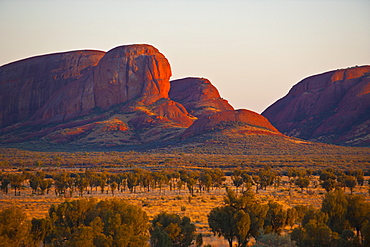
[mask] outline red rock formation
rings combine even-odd
[[[115,48],[107,52],[87,51],[56,54],[28,59],[4,66],[0,68],[0,96],[2,118],[0,123],[8,127],[0,129],[0,143],[32,142],[77,145],[102,145],[106,146],[133,145],[150,145],[177,140],[180,136],[184,138],[194,135],[200,135],[213,129],[231,129],[242,137],[245,133],[266,134],[280,134],[265,118],[258,114],[247,110],[234,111],[233,107],[225,100],[221,98],[217,90],[208,80],[199,78],[187,78],[174,81],[170,83],[171,69],[167,59],[155,48],[149,45],[129,45]],[[238,132],[238,128],[227,128],[238,126],[250,126]]]
[[[259,114],[248,110],[243,109],[241,110],[233,110],[218,112],[212,114],[206,115],[201,116],[199,119],[194,122],[194,124],[187,129],[182,136],[182,138],[185,138],[199,134],[213,130],[217,128],[220,129],[224,128],[224,126],[218,126],[223,123],[226,125],[228,124],[239,123],[245,124],[265,129],[271,132],[279,133],[279,131],[273,126],[270,123],[266,118]]]
[[[4,127],[17,122],[22,121],[30,117],[46,103],[56,91],[73,82],[79,79],[92,67],[96,65],[105,53],[100,51],[74,51],[69,52],[46,55],[30,58],[11,63],[0,67],[0,127]]]
[[[168,98],[168,93],[170,85],[169,80],[171,73],[170,65],[165,57],[155,48],[149,45],[129,45],[115,48],[107,52],[96,67],[76,82],[61,89],[37,112],[33,118],[34,121],[41,121],[44,123],[65,121],[88,113],[93,108],[97,107],[105,110],[114,105],[132,100],[136,100],[148,105],[153,103],[162,98]]]
[[[164,100],[159,105],[154,107],[152,111],[158,115],[162,117],[164,117],[175,123],[176,123],[180,126],[184,127],[188,127],[193,124],[194,119],[195,120],[193,116],[189,115],[189,114],[183,105],[180,104],[171,100]]]
[[[149,104],[153,103],[161,98],[167,98],[170,87],[169,79],[171,75],[171,68],[166,58],[155,48],[149,45],[130,45],[115,48],[111,50],[104,56],[96,67],[94,73],[94,93],[96,106],[106,109],[113,105],[131,100],[140,98],[145,104]]]
[[[221,98],[219,93],[217,89],[213,86],[209,80],[202,78],[185,78],[171,81],[171,88],[169,94],[170,98],[175,101],[181,103],[187,110],[191,114],[197,117],[203,114],[207,114],[219,111],[234,110],[232,106],[225,100]]]
[[[370,130],[359,126],[370,119],[370,81],[369,76],[370,70],[370,66],[362,66],[353,68],[327,72],[319,75],[312,76],[303,80],[294,86],[286,96],[276,102],[264,111],[262,115],[268,118],[280,131],[289,135],[311,140],[317,140],[326,142],[339,144],[358,145],[370,138],[365,136],[370,135]],[[361,141],[361,137],[366,138]],[[356,132],[356,135],[350,134]]]

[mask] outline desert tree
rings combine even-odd
[[[17,195],[17,191],[18,189],[18,194],[20,194],[20,191],[22,187],[22,185],[25,179],[25,177],[21,174],[13,173],[15,174],[9,174],[9,178],[11,187],[12,188],[14,189],[14,193],[16,197]]]
[[[27,220],[27,217],[20,208],[16,207],[11,207],[5,209],[0,212],[0,246],[14,247],[18,247],[37,246],[32,240],[30,234],[30,228],[31,226],[30,221]]]
[[[295,181],[295,185],[296,185],[300,188],[301,188],[302,193],[303,191],[303,189],[308,187],[310,183],[310,179],[307,177],[298,177]]]
[[[234,170],[231,176],[232,182],[234,186],[238,189],[239,187],[243,185],[242,171],[238,169]]]
[[[59,246],[110,246],[137,247],[146,246],[149,238],[148,230],[149,226],[148,218],[145,212],[137,206],[128,204],[122,200],[114,199],[99,201],[95,199],[79,199],[81,200],[66,201],[58,205],[53,205],[49,211],[49,217],[53,223],[53,228],[48,233],[45,238],[46,245]]]
[[[268,209],[268,205],[259,203],[256,199],[254,193],[251,191],[245,191],[243,194],[237,195],[233,190],[227,189],[227,195],[225,198],[225,206],[214,208],[208,216],[209,226],[215,234],[223,237],[228,240],[230,247],[234,239],[236,239],[238,246],[245,246],[249,241],[251,237],[256,237],[260,234],[260,230],[263,228]]]
[[[204,234],[200,233],[196,235],[196,237],[195,241],[196,247],[201,247],[203,244],[203,235]]]
[[[291,230],[292,229],[298,218],[298,213],[296,209],[297,208],[288,208],[286,212],[286,222],[285,224],[290,226]]]
[[[263,234],[259,236],[256,240],[256,243],[251,247],[267,247],[265,246],[274,247],[296,247],[295,242],[296,241],[292,241],[289,235],[286,235],[282,236],[276,233],[270,233],[268,234]]]
[[[363,228],[366,223],[366,221],[370,221],[370,202],[367,202],[364,196],[362,195],[350,194],[352,195],[346,195],[347,205],[346,211],[345,214],[345,218],[356,231],[358,237],[359,237],[360,241],[364,241],[363,240],[364,229]]]
[[[348,187],[350,190],[351,194],[353,193],[353,189],[356,187],[357,183],[357,179],[353,176],[346,176],[344,180],[345,187]]]
[[[272,232],[280,234],[282,230],[286,225],[287,215],[287,211],[283,209],[283,205],[280,204],[276,202],[270,201],[268,204],[268,209],[265,220],[264,224],[264,228],[267,234]]]
[[[243,171],[241,175],[243,182],[242,193],[244,190],[244,186],[248,189],[246,190],[250,190],[253,184],[253,182],[252,178],[248,173],[247,171]]]
[[[194,241],[195,237],[195,226],[191,223],[190,218],[186,217],[187,216],[181,217],[176,214],[171,214],[164,212],[162,212],[155,217],[152,222],[152,227],[150,228],[151,236],[150,242],[152,247],[164,247],[168,246],[179,247],[186,247],[192,245]]]
[[[0,178],[1,184],[1,190],[7,194],[8,193],[10,181],[9,174],[1,174]]]
[[[322,212],[328,215],[328,226],[334,231],[339,233],[340,234],[347,227],[346,225],[345,216],[347,209],[348,202],[344,193],[341,189],[340,189],[335,190],[335,191],[327,193],[324,198],[322,202],[321,209]]]
[[[36,244],[40,245],[41,242],[45,247],[45,239],[46,235],[50,233],[50,232],[53,227],[53,223],[50,218],[40,218],[42,219],[33,218],[31,222],[31,229],[30,233],[33,240]]]
[[[244,243],[248,241],[248,235],[250,227],[250,219],[249,214],[244,212],[243,210],[239,210],[229,205],[225,205],[227,206],[217,207],[211,210],[210,214],[208,216],[208,222],[211,229],[214,234],[220,236],[224,237],[228,242],[230,247],[232,247],[234,239],[237,239],[237,247],[243,246]]]
[[[260,169],[259,170],[257,174],[259,176],[259,180],[260,188],[266,190],[267,186],[269,186],[273,185],[274,181],[276,177],[275,173],[273,172],[269,166],[265,166],[264,168]]]

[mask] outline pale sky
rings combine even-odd
[[[218,89],[223,97],[237,109],[244,108],[260,113],[274,102],[285,95],[293,85],[308,76],[339,68],[370,64],[370,0],[185,0],[51,0],[0,0],[0,65],[32,56],[70,50],[91,49],[107,51],[119,45],[139,43],[151,44],[160,50],[170,62],[174,79],[192,76],[208,78]]]

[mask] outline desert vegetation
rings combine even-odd
[[[94,211],[94,216],[99,215],[97,205],[125,204],[121,208],[127,209],[133,207],[145,212],[146,217],[142,217],[147,224],[146,235],[141,238],[147,244],[154,246],[233,246],[245,246],[249,245],[262,246],[270,241],[285,243],[289,246],[314,246],[330,239],[334,246],[366,246],[369,216],[369,157],[361,155],[321,156],[238,156],[187,154],[183,153],[167,154],[126,152],[80,153],[37,153],[25,151],[19,151],[12,154],[6,150],[2,155],[2,170],[0,175],[1,191],[0,207],[3,211],[3,215],[17,215],[17,222],[25,222],[19,232],[25,231],[27,238],[24,242],[52,246],[59,241],[60,246],[87,243],[99,246],[99,240],[109,244],[105,246],[115,246],[116,237],[108,234],[102,215],[97,219],[81,220],[80,225],[72,226],[69,230],[57,229],[55,217],[59,212],[71,207]],[[23,246],[18,236],[13,246]],[[331,215],[338,206],[342,208],[341,213]],[[320,240],[316,232],[324,232]],[[128,246],[144,246],[134,244],[136,239]],[[332,220],[340,218],[342,221],[336,223]],[[2,231],[3,238],[10,235]],[[5,228],[8,223],[4,223],[1,227]],[[60,234],[67,231],[68,235]],[[97,233],[92,235],[86,232]]]

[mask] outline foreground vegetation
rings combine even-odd
[[[5,242],[9,246],[38,246],[42,243],[47,246],[143,246],[147,244],[153,246],[222,246],[236,244],[240,246],[265,246],[270,242],[279,243],[283,246],[366,246],[369,240],[370,202],[369,178],[370,157],[364,154],[322,155],[219,155],[178,153],[166,154],[160,153],[110,152],[40,153],[2,148],[0,158],[0,206],[2,210],[0,224],[0,246]],[[130,216],[124,220],[126,212],[146,223],[139,227],[145,231],[139,240],[130,237],[129,230],[134,230]],[[225,239],[226,243],[214,239],[213,234]],[[11,228],[16,229],[25,239],[14,233]]]
[[[28,220],[20,208],[16,207],[7,208],[0,212],[0,246],[66,246],[123,246],[140,247],[149,245],[153,247],[169,247],[174,246],[183,247],[192,245],[203,246],[203,237],[201,233],[196,234],[196,229],[190,218],[164,212],[158,213],[150,223],[146,212],[139,207],[129,204],[122,200],[116,199],[100,200],[91,198],[68,201],[50,207],[48,215],[44,218]],[[246,246],[252,238],[257,240],[254,246],[283,246],[331,246],[335,247],[350,246],[370,246],[370,203],[361,195],[345,194],[340,188],[326,194],[319,209],[309,206],[298,205],[292,208],[284,209],[282,205],[275,201],[263,202],[257,198],[251,189],[238,194],[232,190],[227,189],[227,195],[224,200],[224,205],[213,208],[208,215],[208,224],[214,234],[224,237],[228,242],[230,247],[236,242],[237,247]],[[280,235],[286,226],[294,229],[284,236]]]

